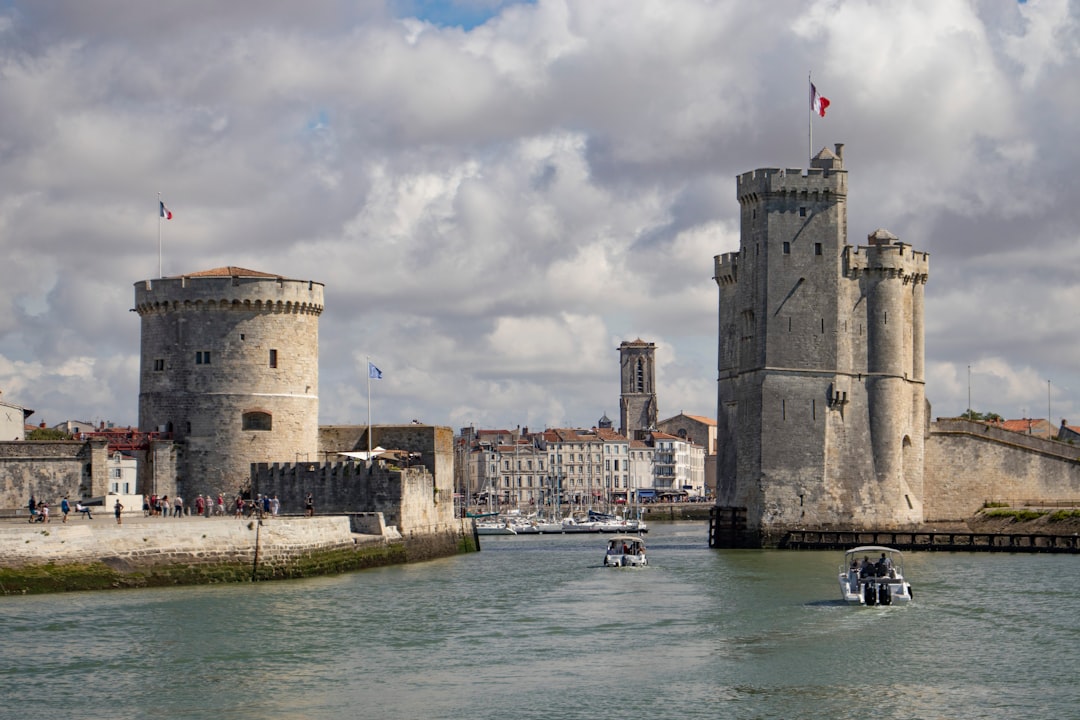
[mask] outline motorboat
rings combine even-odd
[[[644,539],[639,536],[631,535],[616,535],[608,538],[604,561],[604,567],[643,567],[648,564]]]
[[[475,520],[476,531],[478,535],[514,535],[518,534],[513,524],[508,520],[497,518],[487,518]]]
[[[859,546],[846,551],[843,564],[839,567],[839,581],[842,597],[847,604],[868,606],[904,604],[912,600],[912,590],[903,573],[903,552],[884,546]]]

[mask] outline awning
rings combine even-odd
[[[636,491],[639,497],[655,497],[657,492],[653,489],[640,489]]]
[[[375,447],[370,453],[366,452],[356,452],[352,451],[346,452],[338,452],[337,454],[356,459],[367,460],[378,456],[386,452],[385,448],[379,447]]]

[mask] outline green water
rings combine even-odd
[[[836,573],[842,553],[708,550],[703,523],[655,524],[649,535],[650,567],[639,570],[602,568],[603,536],[484,537],[482,552],[428,563],[289,582],[0,598],[0,717],[21,718],[456,718],[513,720],[567,718],[1080,718],[1080,693],[1074,676],[1080,638],[1079,556],[908,553],[906,570],[917,594],[908,607],[854,608],[840,604]]]

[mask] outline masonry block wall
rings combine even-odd
[[[930,434],[926,443],[926,521],[964,520],[972,516],[987,502],[1017,504],[1027,503],[1064,504],[1080,504],[1080,447],[991,427],[984,424],[957,419],[939,420],[930,424]]]
[[[303,513],[307,493],[312,493],[316,514],[343,513],[383,513],[387,525],[397,526],[402,533],[436,531],[454,525],[453,497],[452,488],[437,488],[433,476],[424,467],[394,469],[376,460],[370,466],[363,462],[350,462],[253,465],[251,469],[251,495],[277,495],[282,504],[282,513]]]
[[[47,501],[56,506],[65,495],[73,502],[78,499],[104,496],[108,490],[108,462],[107,443],[103,440],[83,441],[32,441],[0,442],[0,508],[13,509],[26,507],[31,493],[39,500]]]
[[[370,447],[381,447],[388,450],[400,450],[419,454],[416,460],[434,476],[437,486],[441,489],[452,489],[454,476],[454,442],[452,429],[448,427],[409,423],[398,425],[385,424],[373,425],[371,429],[372,437]],[[326,462],[333,462],[339,459],[335,453],[353,451],[364,452],[368,450],[367,426],[348,425],[320,426],[318,456]]]

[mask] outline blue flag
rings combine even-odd
[[[369,362],[369,378],[376,379],[382,379],[382,372],[376,366]]]

